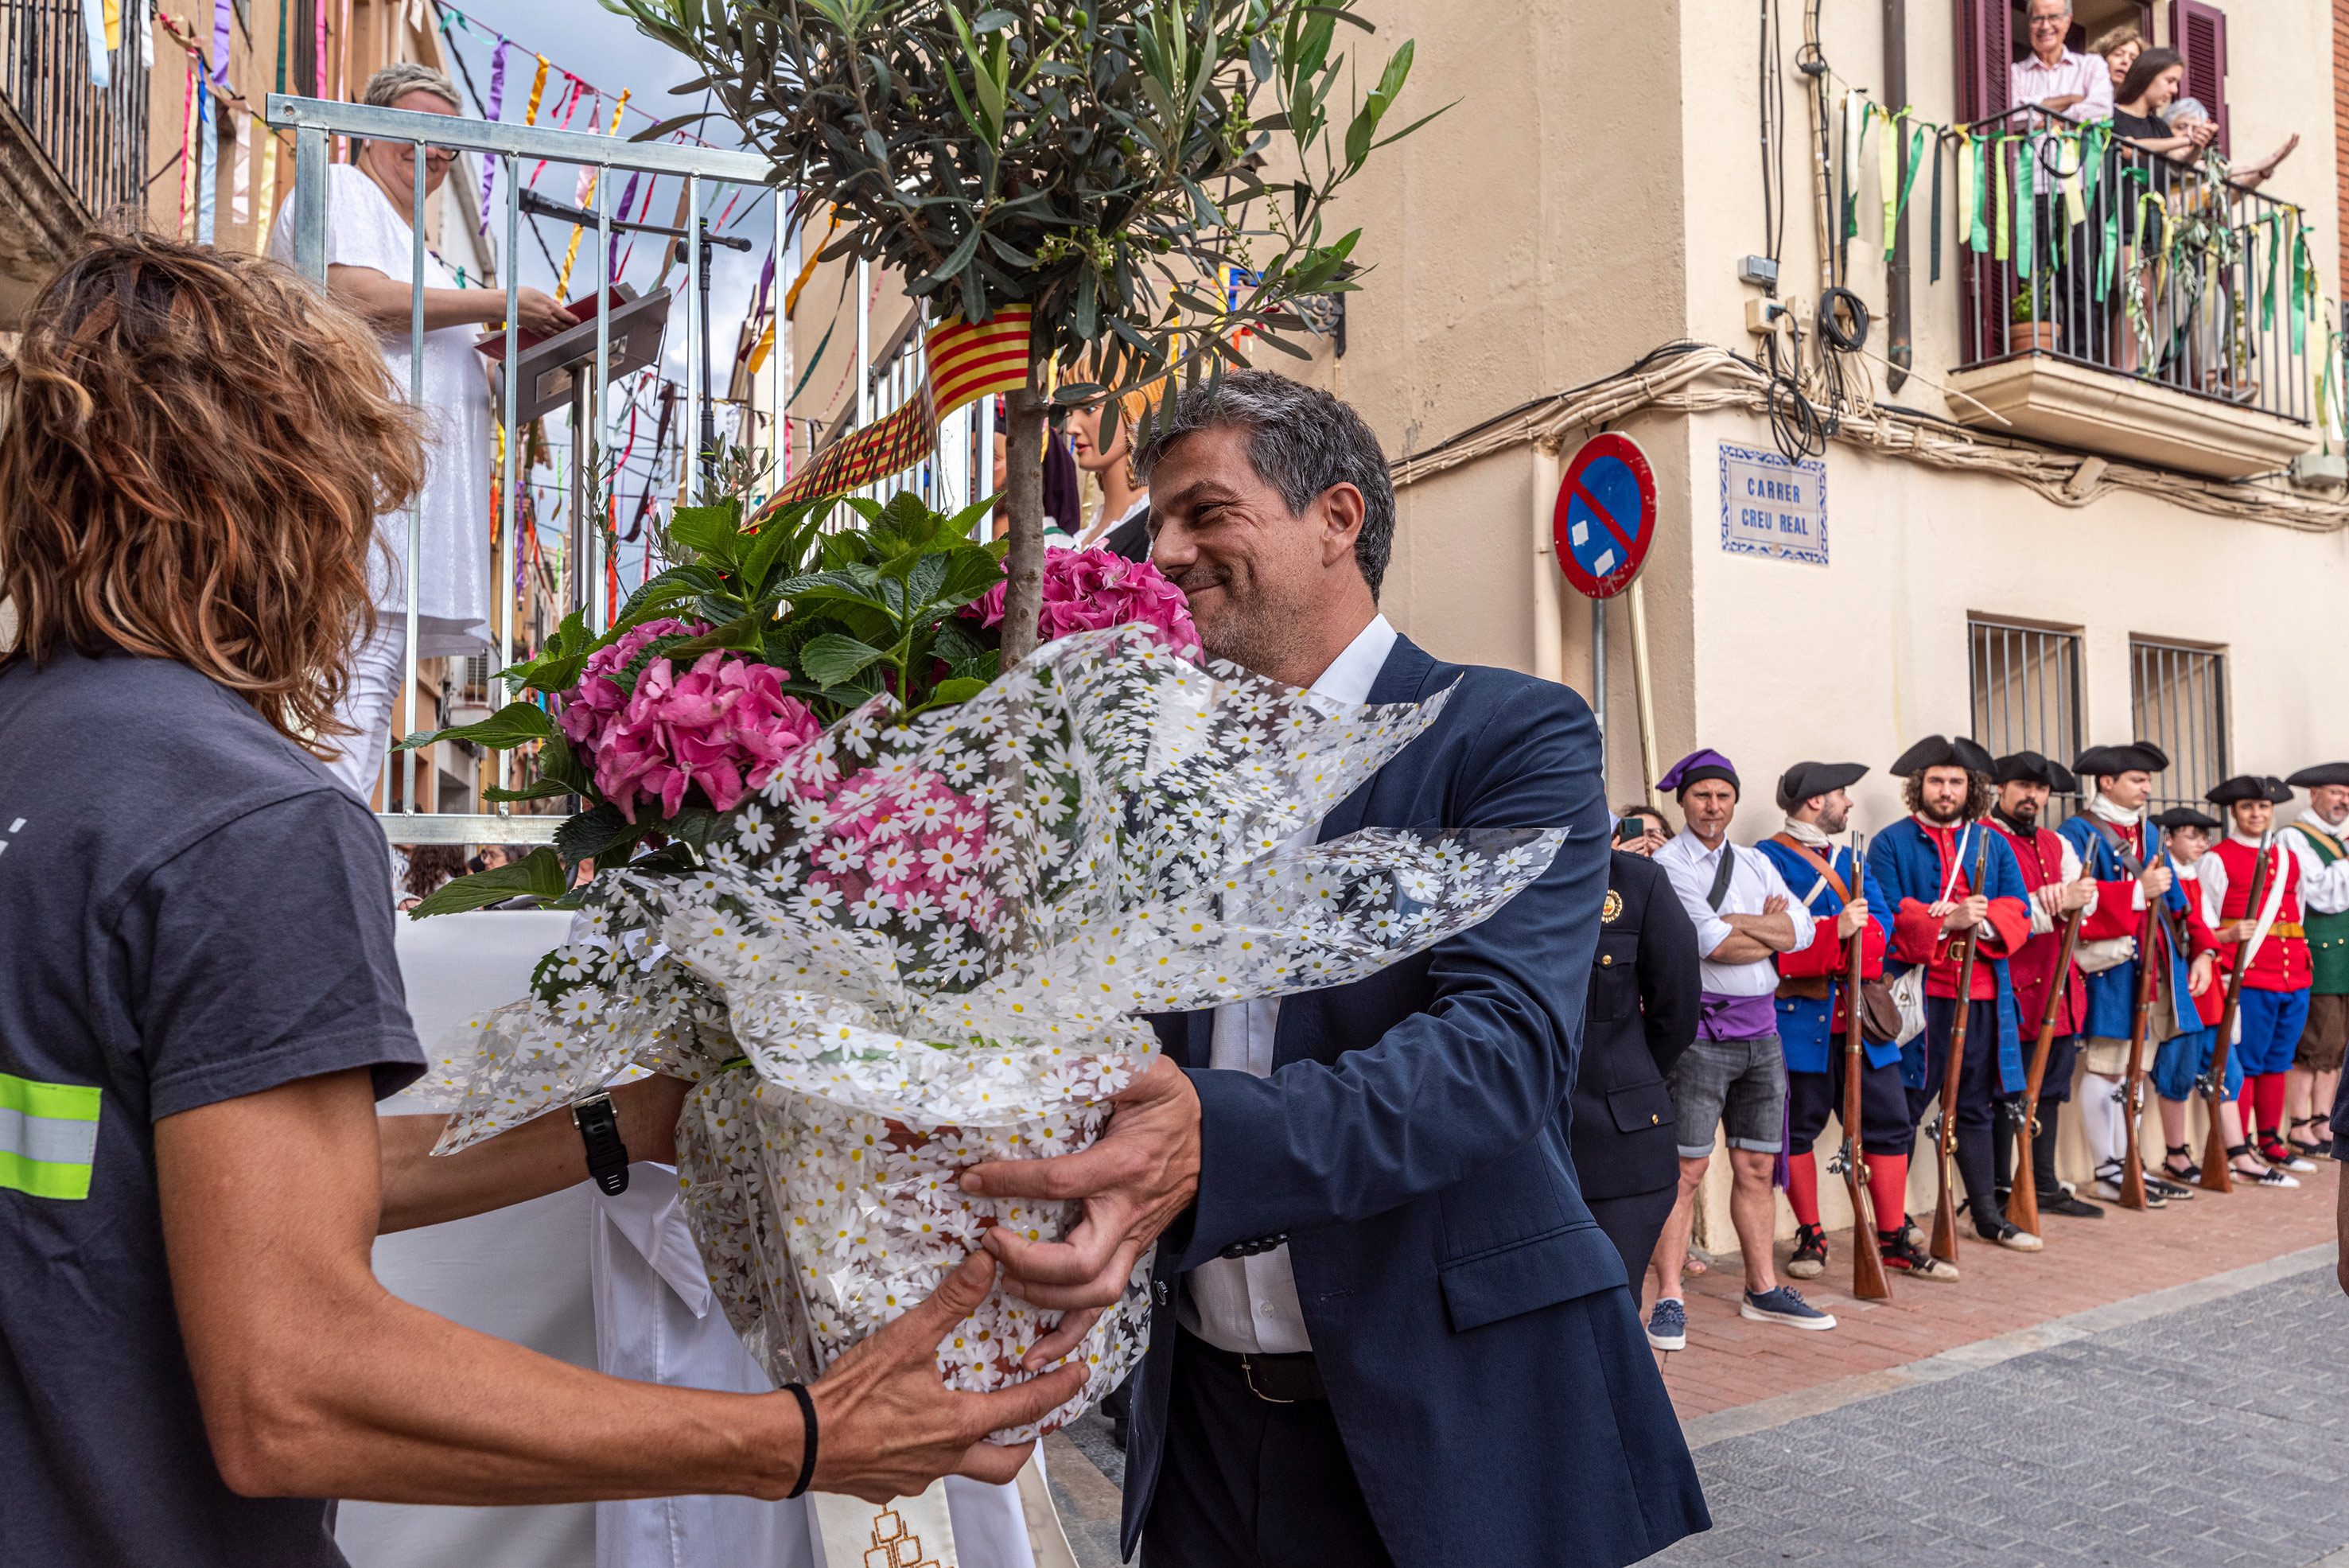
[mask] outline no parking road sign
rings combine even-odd
[[[1556,502],[1553,527],[1557,559],[1568,582],[1585,597],[1603,600],[1623,592],[1638,576],[1655,534],[1658,495],[1651,468],[1638,442],[1624,435],[1606,431],[1582,445],[1568,465]]]

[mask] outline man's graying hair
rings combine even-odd
[[[365,83],[359,99],[365,106],[388,107],[411,91],[422,90],[440,98],[460,114],[464,107],[452,80],[443,72],[420,63],[404,62],[387,66],[373,73]],[[365,143],[355,138],[350,154],[355,160]]]
[[[1364,515],[1353,547],[1358,566],[1375,600],[1392,555],[1395,502],[1386,460],[1374,434],[1355,410],[1327,392],[1267,371],[1247,370],[1227,374],[1217,383],[1202,381],[1166,401],[1134,466],[1146,485],[1151,471],[1174,444],[1194,433],[1223,427],[1247,431],[1247,456],[1258,476],[1278,492],[1292,514],[1302,514],[1323,492],[1339,483],[1351,483],[1364,497]]]

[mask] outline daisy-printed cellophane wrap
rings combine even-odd
[[[1080,1150],[1100,1134],[1115,1095],[1158,1049],[1143,1014],[1210,1007],[1354,981],[1483,919],[1547,868],[1564,834],[1535,830],[1449,839],[1370,829],[1325,843],[1293,842],[1430,724],[1444,703],[1348,707],[1220,665],[1203,670],[1138,623],[1054,640],[968,701],[897,722],[881,695],[796,751],[710,835],[698,874],[600,873],[584,904],[585,936],[553,958],[537,994],[475,1022],[439,1069],[460,1102],[440,1147],[451,1151],[570,1102],[632,1064],[697,1081],[678,1129],[683,1199],[719,1301],[745,1344],[778,1382],[806,1378],[927,1294],[994,1224],[1041,1240],[1062,1240],[1081,1206],[965,1195],[957,1174],[978,1162]],[[999,1288],[939,1350],[951,1386],[983,1391],[1025,1376],[1019,1361],[1053,1321]],[[1148,1254],[1076,1352],[1092,1369],[1084,1393],[1035,1426],[995,1435],[1017,1442],[1063,1424],[1109,1391],[1145,1348]]]

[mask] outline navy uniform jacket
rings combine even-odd
[[[1663,870],[1643,856],[1612,851],[1608,898],[1601,913],[1598,956],[1590,971],[1586,1031],[1571,1096],[1570,1146],[1580,1190],[1589,1200],[1630,1197],[1676,1185],[1679,1177],[1675,1116],[1663,1077],[1695,1036],[1701,987],[1697,932]]]
[[[1153,1019],[1173,1058],[1189,1067],[1203,1106],[1197,1202],[1162,1239],[1155,1260],[1150,1348],[1134,1383],[1123,1542],[1133,1552],[1159,1479],[1184,1273],[1237,1243],[1286,1233],[1306,1328],[1349,1456],[1385,1546],[1399,1563],[1610,1565],[1644,1558],[1711,1521],[1616,1250],[1588,1214],[1569,1157],[1565,1117],[1609,866],[1596,728],[1582,699],[1562,687],[1504,670],[1445,666],[1399,639],[1369,694],[1371,703],[1415,701],[1458,682],[1441,718],[1324,820],[1323,841],[1368,826],[1429,832],[1564,826],[1570,836],[1547,872],[1484,923],[1358,982],[1283,1000],[1269,1077],[1208,1068],[1211,1012]]]
[[[1912,814],[1888,826],[1873,842],[1868,862],[1870,880],[1882,888],[1894,932],[1894,950],[1888,958],[1887,973],[1896,975],[1927,961],[1938,971],[1953,963],[1956,941],[1940,931],[1939,921],[1923,914],[1951,885],[1936,846]],[[1993,828],[1971,821],[1956,831],[1953,846],[1960,874],[1955,887],[1968,888],[1982,834],[1988,835],[1982,894],[1992,901],[1992,917],[2006,951],[2017,950],[2028,938],[2027,889],[2010,846]],[[1977,949],[1977,967],[1988,966],[1994,980],[2001,1088],[2008,1094],[2022,1091],[2026,1084],[2020,1046],[2018,1012],[2005,958],[1987,944]],[[1929,1065],[1927,1035],[1921,1032],[1902,1048],[1902,1081],[1911,1088],[1927,1087]]]

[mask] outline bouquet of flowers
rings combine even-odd
[[[996,1224],[1054,1241],[1074,1224],[1079,1206],[968,1197],[956,1175],[976,1162],[1071,1152],[1099,1136],[1112,1097],[1156,1051],[1142,1016],[1347,983],[1482,919],[1547,867],[1560,835],[1529,832],[1459,841],[1370,830],[1312,845],[1308,830],[1433,721],[1443,703],[1346,708],[1226,667],[1202,669],[1182,597],[1150,567],[1072,550],[1048,556],[1044,647],[998,676],[987,643],[1002,602],[993,552],[960,541],[969,518],[940,518],[902,496],[849,537],[789,514],[743,535],[727,514],[677,525],[698,551],[690,596],[649,583],[610,634],[549,652],[525,677],[564,701],[541,732],[562,781],[595,803],[564,826],[549,859],[598,858],[574,940],[541,963],[532,995],[474,1023],[435,1066],[455,1110],[441,1147],[453,1150],[573,1100],[632,1065],[696,1081],[678,1133],[683,1201],[729,1320],[777,1381],[816,1376],[836,1355],[922,1298]],[[1050,1324],[999,1290],[939,1352],[951,1384],[983,1390],[1025,1376],[1019,1363]],[[1148,1260],[1074,1353],[1093,1368],[1085,1394],[1013,1441],[1061,1424],[1107,1391],[1143,1348]]]

